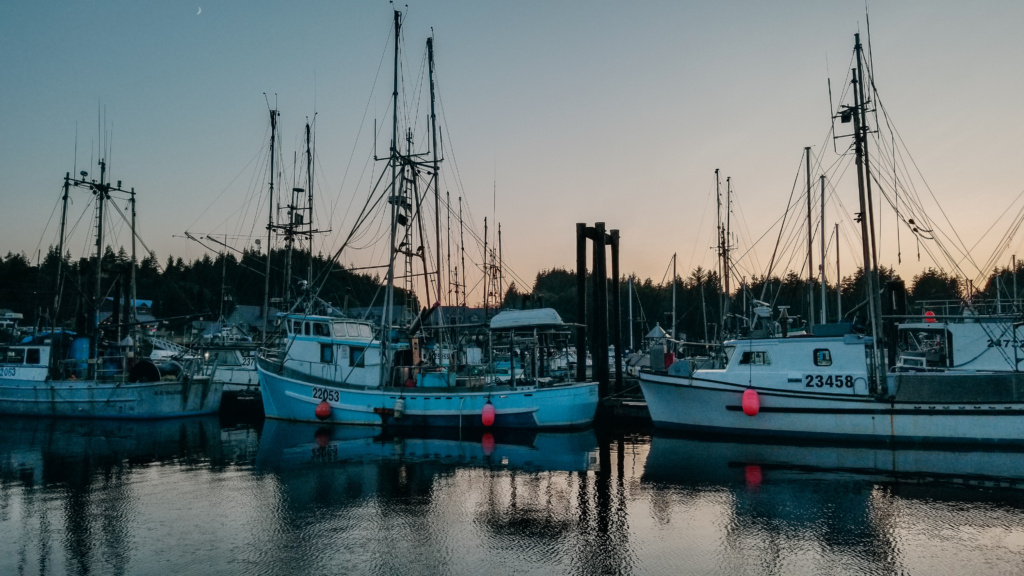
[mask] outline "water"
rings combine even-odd
[[[727,443],[624,432],[511,434],[385,435],[371,428],[322,428],[269,421],[261,425],[227,424],[214,417],[147,423],[0,419],[0,574],[677,574],[1024,574],[1024,452],[959,452]]]

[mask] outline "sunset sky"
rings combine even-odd
[[[445,139],[450,149],[445,188],[465,196],[479,231],[484,217],[502,224],[504,261],[528,284],[541,269],[575,267],[575,223],[601,221],[622,232],[621,271],[661,282],[675,252],[682,276],[698,265],[714,269],[715,168],[733,180],[737,253],[744,253],[780,218],[793,186],[803,187],[802,150],[833,159],[828,78],[835,104],[848,76],[855,32],[867,42],[867,7],[876,87],[926,185],[917,189],[948,216],[949,226],[980,262],[988,258],[1022,206],[1024,142],[1024,33],[1024,3],[1018,1],[796,2],[709,2],[431,1],[404,3],[404,69],[409,85],[417,82],[426,39],[433,30]],[[299,149],[304,120],[316,111],[319,215],[332,215],[325,251],[335,247],[379,168],[372,163],[373,126],[389,122],[392,5],[382,1],[286,2],[217,0],[208,2],[66,1],[5,2],[0,8],[0,196],[0,251],[36,255],[57,241],[57,203],[65,172],[94,169],[102,142],[114,179],[137,191],[141,236],[163,262],[169,254],[192,260],[205,250],[183,235],[263,233],[265,211],[252,191],[267,134],[267,99],[279,109],[283,153],[288,162]],[[907,230],[901,231],[902,264],[896,265],[895,218],[881,214],[882,264],[895,267],[908,280],[932,263],[917,249]],[[829,203],[826,230],[839,218],[851,233],[857,193],[851,167],[834,186],[848,213]],[[77,234],[69,249],[76,258],[87,253],[88,195],[80,191],[70,212]],[[764,274],[777,232],[769,232],[745,258],[744,271]],[[844,276],[860,265],[850,237],[839,243]],[[998,265],[1007,266],[1012,253],[1024,258],[1024,237],[1015,235]],[[829,255],[829,282],[835,275],[834,252]],[[246,228],[241,217],[261,219]],[[113,242],[128,245],[123,231]]]

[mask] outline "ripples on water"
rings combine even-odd
[[[1024,452],[957,452],[728,443],[633,433],[559,433],[391,435],[372,428],[321,427],[268,421],[261,428],[206,418],[143,423],[0,419],[0,574],[625,574],[1024,574]]]

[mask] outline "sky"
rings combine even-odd
[[[503,258],[523,284],[550,268],[575,269],[575,224],[602,222],[621,234],[621,271],[661,282],[675,253],[680,276],[699,266],[715,269],[715,168],[732,179],[735,242],[744,274],[764,274],[775,242],[771,226],[781,217],[793,187],[803,187],[802,151],[810,145],[815,157],[833,155],[830,110],[848,76],[855,32],[867,39],[867,8],[875,85],[936,205],[960,239],[984,262],[1021,206],[1024,109],[1018,103],[1024,91],[1024,3],[1017,1],[914,1],[863,3],[845,1],[719,2],[493,1],[423,0],[404,5],[403,60],[408,82],[415,83],[427,38],[433,33],[446,156],[445,189],[464,197],[479,231],[484,217],[501,223]],[[377,169],[371,161],[374,125],[389,122],[392,4],[381,1],[107,1],[61,2],[17,0],[0,4],[0,252],[42,253],[57,240],[57,203],[65,172],[90,171],[102,149],[113,179],[137,190],[140,236],[159,257],[199,258],[205,249],[183,235],[261,236],[266,216],[258,171],[268,135],[268,103],[281,111],[279,139],[285,159],[299,151],[304,121],[316,112],[317,199],[326,248],[338,245]],[[880,214],[881,261],[908,279],[936,262],[922,258],[904,230],[897,263],[895,218]],[[827,230],[836,219],[849,222],[857,202],[852,168],[831,185],[844,200],[826,208]],[[88,214],[72,217],[77,236],[69,249],[76,257],[87,253]],[[855,243],[838,242],[844,276],[859,266]],[[1007,266],[1011,254],[1024,255],[1024,238],[1014,236],[998,265]],[[827,274],[834,283],[836,256],[830,240]],[[85,192],[80,192],[69,215],[89,205]],[[127,245],[127,234],[114,230],[114,241]]]

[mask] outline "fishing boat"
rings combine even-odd
[[[796,437],[806,440],[852,440],[901,442],[996,443],[1024,444],[1024,379],[1016,367],[1018,335],[1012,323],[906,323],[898,330],[904,342],[929,340],[935,347],[896,350],[897,342],[883,342],[880,301],[871,222],[866,154],[866,114],[861,43],[857,34],[855,45],[857,67],[853,73],[854,105],[843,108],[842,116],[853,121],[859,186],[865,278],[867,286],[869,326],[864,334],[853,332],[848,325],[838,329],[815,326],[810,334],[795,334],[771,321],[767,307],[761,307],[760,317],[765,327],[751,329],[750,336],[724,342],[725,366],[707,369],[687,360],[676,361],[666,370],[643,370],[640,381],[655,427],[723,434]],[[999,356],[1011,359],[1009,364],[995,362]]]
[[[379,321],[346,317],[311,293],[289,313],[281,315],[278,324],[283,333],[281,345],[266,347],[257,360],[265,416],[284,420],[387,426],[534,428],[583,427],[592,423],[597,407],[597,382],[576,380],[556,367],[564,341],[555,335],[569,330],[553,310],[503,312],[490,319],[491,340],[504,338],[504,344],[495,343],[488,352],[489,370],[460,370],[460,358],[469,358],[484,334],[472,335],[473,345],[457,351],[459,329],[448,322],[440,302],[442,286],[438,141],[434,105],[433,38],[427,39],[431,109],[432,157],[413,151],[412,130],[398,127],[399,46],[402,13],[394,12],[395,69],[392,140],[382,183],[373,193],[335,258],[369,227],[381,227],[388,239],[385,283]],[[432,307],[415,307],[413,279],[425,281],[421,292]],[[424,214],[428,194],[433,194],[433,222]],[[424,191],[419,188],[421,174],[431,175]],[[508,362],[504,374],[497,374],[503,356]],[[388,220],[374,223],[373,215]]]
[[[107,323],[99,323],[99,309],[106,293],[102,287],[103,223],[105,205],[116,195],[126,196],[130,202],[134,265],[135,193],[106,181],[106,163],[100,160],[100,180],[85,180],[88,174],[82,171],[80,180],[66,175],[63,190],[63,207],[58,254],[64,254],[65,226],[69,192],[72,187],[86,188],[94,194],[97,217],[96,259],[93,268],[95,282],[90,299],[91,317],[87,333],[81,334],[57,327],[24,339],[19,343],[0,347],[0,414],[89,418],[163,418],[213,413],[220,408],[221,386],[203,372],[199,360],[158,363],[135,356],[135,344],[140,338],[133,316],[133,306],[126,306],[125,315],[114,314]],[[62,267],[58,275],[54,314],[60,309]],[[135,303],[133,281],[130,298],[122,298],[121,303]]]

